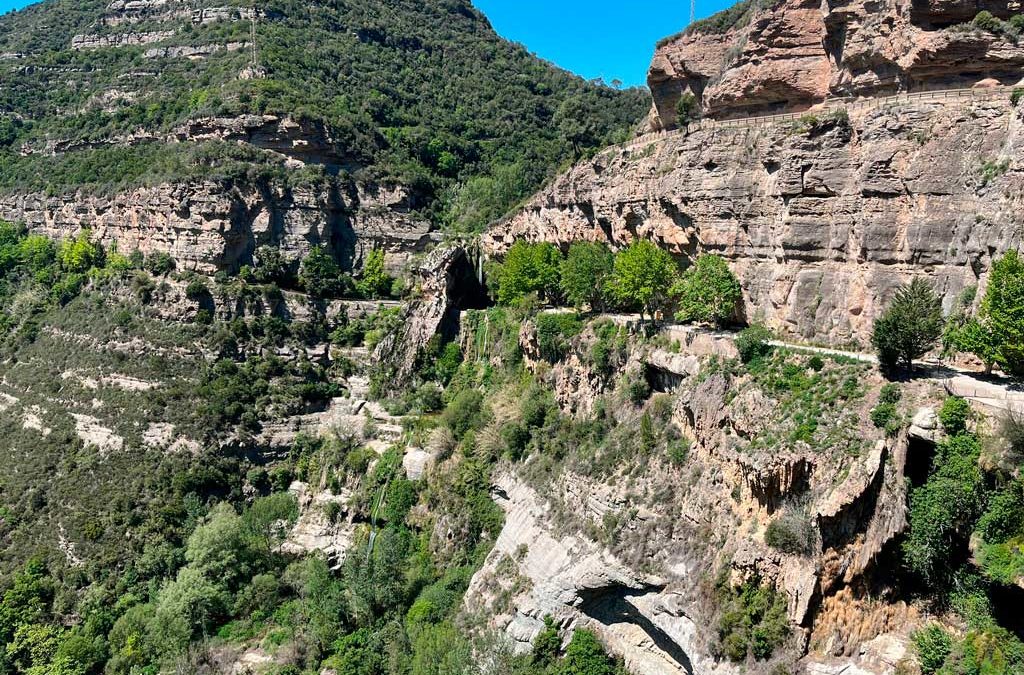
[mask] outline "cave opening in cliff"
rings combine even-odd
[[[460,327],[462,313],[469,310],[483,310],[493,306],[483,274],[480,260],[464,249],[453,261],[447,272],[447,282],[449,291],[449,306],[441,327],[441,334],[444,341],[448,343],[457,337]]]
[[[935,443],[921,438],[909,437],[908,441],[907,456],[905,468],[905,474],[913,487],[919,487],[926,482],[931,471],[937,450]]]
[[[669,394],[674,392],[683,383],[685,376],[677,374],[667,370],[648,363],[644,367],[644,377],[652,392]]]

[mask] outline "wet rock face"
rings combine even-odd
[[[563,246],[578,240],[604,241],[618,248],[637,237],[650,239],[685,260],[705,252],[724,256],[743,284],[746,319],[764,321],[777,331],[805,338],[839,343],[866,342],[873,322],[898,287],[917,275],[925,275],[951,305],[962,288],[983,283],[993,257],[1019,245],[1024,179],[1013,163],[1015,150],[1024,140],[1024,129],[1018,112],[1003,98],[961,103],[913,102],[895,107],[851,110],[849,121],[824,119],[808,125],[786,122],[767,126],[732,128],[712,127],[614,148],[569,170],[507,221],[492,228],[483,238],[486,251],[499,256],[517,239],[553,242]],[[986,184],[981,167],[1006,160],[1010,162]]]
[[[1008,85],[1018,82],[1024,61],[1024,48],[1005,38],[966,26],[983,9],[1005,19],[1020,11],[1020,1],[1002,2],[983,0],[826,0],[786,0],[760,3],[760,8],[723,33],[707,30],[680,35],[659,45],[647,78],[654,100],[653,129],[673,128],[676,123],[676,105],[684,92],[694,93],[708,116],[729,117],[806,109],[831,97],[870,96],[900,92],[971,86],[989,77]]]

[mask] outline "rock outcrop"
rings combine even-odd
[[[834,343],[866,342],[873,321],[898,287],[916,276],[927,276],[950,308],[960,290],[984,283],[992,258],[1019,246],[1024,209],[1024,176],[1018,163],[1024,135],[1020,111],[1011,106],[1008,94],[985,100],[920,101],[851,110],[850,114],[760,125],[707,124],[696,130],[646,138],[609,150],[570,169],[505,222],[497,224],[484,236],[485,250],[499,256],[517,239],[550,241],[564,247],[577,240],[597,240],[619,248],[637,237],[651,239],[684,261],[704,252],[725,257],[743,285],[746,319],[763,321],[782,333]]]
[[[400,186],[354,185],[347,191],[318,188],[284,188],[268,183],[246,184],[216,181],[197,181],[163,185],[104,196],[85,193],[57,196],[34,194],[11,194],[0,196],[0,218],[25,224],[32,230],[58,239],[71,238],[87,227],[102,244],[126,253],[137,250],[146,254],[161,252],[174,256],[179,268],[211,274],[219,270],[233,270],[252,261],[252,253],[261,245],[278,246],[287,259],[299,259],[317,244],[334,250],[345,269],[360,268],[368,250],[383,248],[389,269],[394,273],[403,272],[413,257],[435,244],[439,237],[431,225],[409,214],[408,196]]]
[[[660,44],[647,78],[654,98],[652,128],[668,129],[677,125],[677,105],[683,94],[692,93],[706,114],[720,118],[806,109],[831,98],[968,87],[990,78],[1008,86],[1020,81],[1024,64],[1024,48],[1009,36],[973,28],[969,22],[983,9],[1005,19],[1021,11],[1019,2],[885,0],[879,3],[860,0],[749,0]]]
[[[616,373],[625,380],[652,367],[679,378],[670,391],[640,410],[616,398],[615,389],[585,357],[595,337],[584,330],[566,357],[553,365],[530,358],[531,329],[526,325],[520,335],[528,365],[552,386],[561,411],[589,420],[599,398],[605,414],[617,419],[608,432],[610,448],[630,441],[614,438],[618,428],[635,435],[641,414],[661,415],[689,447],[685,460],[671,463],[657,455],[634,458],[605,476],[589,465],[605,462],[599,449],[583,462],[507,469],[497,475],[492,493],[506,515],[505,525],[483,567],[474,577],[466,596],[466,610],[506,633],[524,652],[550,615],[561,629],[590,628],[636,673],[721,675],[737,673],[800,672],[892,675],[906,654],[908,634],[921,620],[905,600],[881,598],[870,591],[880,557],[907,525],[906,439],[889,439],[863,421],[873,402],[858,393],[820,418],[824,438],[838,433],[848,440],[794,441],[792,403],[748,375],[721,370],[719,358],[730,351],[712,334],[682,334],[676,354],[635,340],[617,360]],[[722,583],[739,584],[750,579],[774,585],[786,598],[792,638],[767,662],[736,664],[715,656]],[[827,364],[829,380],[873,378],[866,366]],[[793,537],[805,537],[800,549],[774,543],[768,531],[779,522]],[[908,397],[925,404],[939,393],[933,384],[908,392]],[[791,356],[786,363],[802,363],[800,356]]]
[[[453,340],[459,332],[461,310],[479,308],[486,305],[486,294],[477,277],[476,266],[469,252],[461,246],[451,246],[435,249],[413,272],[413,283],[419,287],[420,297],[408,305],[397,328],[378,344],[374,354],[374,359],[383,375],[379,380],[389,393],[400,393],[416,374],[433,338],[438,335],[444,343]]]

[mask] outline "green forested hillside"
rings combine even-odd
[[[326,122],[342,160],[324,172],[359,172],[363,178],[394,177],[416,188],[420,211],[462,228],[477,228],[526,196],[571,157],[627,135],[646,109],[646,97],[639,91],[623,92],[586,82],[537,59],[523,48],[500,39],[468,0],[380,2],[376,0],[271,0],[254,4],[262,15],[256,27],[259,64],[266,76],[245,80],[240,75],[250,63],[250,22],[242,14],[195,24],[190,11],[231,4],[247,11],[253,2],[170,2],[143,13],[127,14],[97,1],[50,0],[0,20],[0,189],[15,190],[51,174],[50,189],[104,189],[172,178],[181,170],[163,156],[177,154],[174,148],[148,148],[144,162],[118,157],[116,171],[69,171],[64,167],[109,163],[93,146],[135,135],[151,145],[189,119],[246,114],[289,115]],[[158,33],[156,41],[134,46],[71,49],[76,34],[101,38]],[[19,157],[24,145],[46,155],[46,141],[70,141],[78,150],[56,156]],[[192,60],[153,49],[208,46],[220,50]]]

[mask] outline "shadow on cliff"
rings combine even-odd
[[[617,585],[596,589],[581,590],[579,594],[581,601],[578,607],[582,613],[604,625],[621,624],[625,623],[637,626],[650,638],[656,647],[687,673],[692,675],[693,669],[692,662],[684,650],[678,645],[674,639],[642,613],[630,602],[630,598],[661,590],[657,588],[636,590]]]

